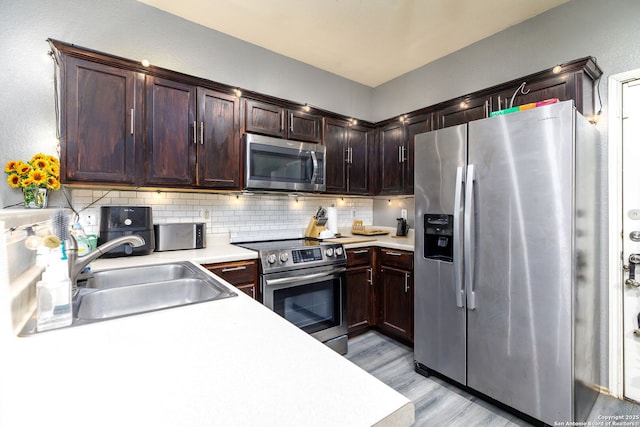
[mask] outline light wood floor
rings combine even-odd
[[[369,332],[349,340],[349,348],[347,358],[414,402],[416,422],[413,426],[470,426],[530,426],[530,424],[436,377],[427,378],[414,371],[413,350],[376,332]],[[594,426],[606,424],[602,416],[611,416],[640,415],[640,405],[601,395],[596,402],[586,425]],[[632,427],[640,427],[640,420],[627,419],[621,418],[616,422]]]

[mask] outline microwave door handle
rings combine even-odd
[[[315,183],[317,181],[318,173],[318,162],[316,154],[314,151],[310,151],[310,154],[312,159],[313,167],[313,171],[311,179],[311,183]]]

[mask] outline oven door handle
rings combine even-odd
[[[275,279],[265,279],[265,286],[272,286],[304,281],[319,279],[321,278],[334,276],[341,273],[346,272],[346,267],[340,267],[332,270],[328,272],[317,273],[299,276],[294,276]]]

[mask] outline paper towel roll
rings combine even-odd
[[[326,228],[335,234],[338,232],[338,219],[337,208],[335,207],[328,207],[327,210],[327,221]]]

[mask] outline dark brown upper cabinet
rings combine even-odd
[[[145,100],[146,106],[145,169],[143,185],[174,186],[184,186],[195,185],[195,168],[197,137],[199,132],[196,120],[196,88],[190,85],[147,75]]]
[[[367,195],[371,194],[370,177],[370,170],[369,166],[372,154],[373,129],[363,126],[353,125],[347,120],[324,118],[324,134],[323,143],[326,148],[326,176],[326,189],[327,193],[362,195]]]
[[[72,57],[64,57],[63,108],[61,151],[62,183],[104,183],[120,185],[135,185],[137,181],[136,174],[136,152],[142,145],[142,97],[144,76],[136,72]]]
[[[245,132],[267,135],[287,139],[317,143],[321,142],[321,123],[322,117],[314,114],[293,109],[289,109],[270,103],[249,99],[245,99],[244,106],[244,115],[245,119],[244,128]]]
[[[197,147],[197,172],[196,183],[200,187],[227,189],[241,189],[241,157],[239,127],[239,99],[235,96],[203,88],[198,88],[198,117],[199,131]]]
[[[488,117],[491,111],[491,101],[490,97],[479,97],[477,98],[469,97],[461,101],[455,100],[436,112],[436,124],[435,128],[439,129],[466,123],[471,121]]]
[[[156,77],[148,77],[146,94],[147,118],[145,179],[143,184],[175,187],[190,186],[202,188],[240,189],[240,181],[239,101],[237,97],[211,90]]]
[[[387,195],[413,195],[414,173],[414,141],[415,135],[432,130],[432,114],[421,114],[409,117],[404,116],[389,123],[378,130],[379,169],[377,189],[380,194]]]

